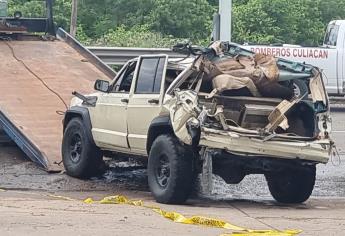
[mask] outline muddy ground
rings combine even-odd
[[[0,150],[0,188],[8,190],[0,193],[0,214],[2,218],[0,222],[1,235],[46,235],[47,233],[55,235],[69,234],[82,235],[134,235],[141,233],[156,235],[217,235],[228,231],[220,229],[213,229],[196,226],[189,226],[173,223],[157,215],[150,210],[136,207],[111,205],[85,205],[81,200],[87,197],[101,198],[113,194],[123,194],[136,199],[143,199],[152,205],[153,200],[148,190],[146,171],[144,167],[134,162],[120,162],[109,160],[110,169],[101,177],[85,181],[71,178],[63,174],[48,174],[26,159],[25,155],[15,146],[2,146]],[[265,229],[272,228],[295,228],[303,230],[303,235],[342,235],[345,228],[345,124],[345,110],[341,108],[333,113],[333,136],[338,147],[340,158],[336,156],[326,165],[318,165],[317,180],[311,200],[304,204],[292,206],[278,205],[272,200],[263,176],[255,175],[246,177],[244,181],[237,185],[226,185],[220,178],[214,177],[215,187],[213,194],[208,196],[201,193],[196,189],[191,200],[184,206],[162,206],[164,209],[178,211],[190,216],[194,214],[221,218],[246,227]],[[65,201],[47,196],[48,192],[57,195],[70,196],[80,201]]]

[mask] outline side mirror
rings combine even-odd
[[[100,80],[96,80],[95,84],[94,85],[94,89],[98,91],[104,92],[108,92],[109,88],[109,86],[110,86],[108,81]]]

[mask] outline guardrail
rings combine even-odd
[[[129,60],[133,58],[137,57],[141,55],[160,54],[167,54],[169,57],[174,58],[178,58],[185,57],[185,55],[179,54],[172,51],[171,49],[167,48],[137,48],[117,47],[87,47],[90,51],[98,57],[104,62],[109,65],[123,65]]]

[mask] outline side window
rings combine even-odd
[[[324,43],[326,45],[332,46],[336,46],[337,44],[337,40],[338,36],[339,26],[337,25],[329,25],[327,29],[325,38]]]
[[[156,58],[143,58],[140,65],[139,70],[136,87],[135,89],[135,93],[141,94],[145,93],[154,94],[159,94],[160,92],[161,84],[164,71],[164,67],[166,58],[164,57],[158,57]]]
[[[117,92],[128,93],[130,90],[136,66],[136,62],[132,62],[134,63],[129,64],[125,70],[122,73],[118,79],[114,84],[112,88],[112,92]]]

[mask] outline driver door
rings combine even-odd
[[[92,133],[97,146],[111,150],[122,151],[128,151],[129,146],[127,140],[127,107],[129,100],[129,94],[136,68],[136,61],[131,61],[122,69],[107,93],[102,93],[99,97],[96,105],[90,113],[92,122]]]
[[[139,57],[135,82],[132,87],[132,91],[130,96],[129,103],[127,110],[128,136],[128,141],[132,152],[139,154],[147,154],[146,149],[147,135],[149,127],[153,119],[159,115],[163,101],[165,75],[167,66],[168,59],[168,55],[152,55],[148,56],[143,56]]]

